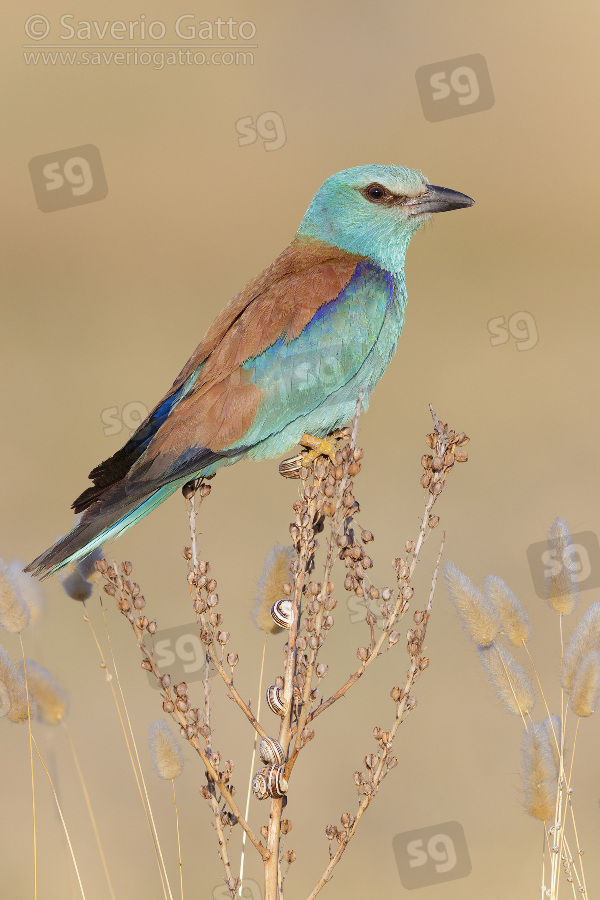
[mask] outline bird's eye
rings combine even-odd
[[[392,196],[386,188],[377,183],[372,183],[365,188],[362,192],[364,197],[371,202],[378,203],[391,199]]]

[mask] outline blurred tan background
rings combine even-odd
[[[269,4],[238,0],[185,5],[122,1],[68,8],[49,1],[3,12],[4,278],[0,360],[3,410],[1,555],[29,561],[71,526],[70,502],[85,487],[88,470],[118,449],[131,433],[123,419],[160,398],[225,302],[290,241],[314,192],[328,174],[353,165],[379,161],[421,168],[431,182],[465,192],[477,200],[475,208],[443,217],[415,237],[407,258],[408,311],[400,346],[360,425],[366,465],[357,485],[363,521],[377,535],[373,550],[379,584],[394,583],[390,561],[418,530],[423,495],[418,483],[430,400],[442,418],[471,436],[469,464],[455,470],[438,509],[448,536],[445,554],[479,583],[489,573],[501,574],[526,606],[533,624],[532,654],[556,711],[559,650],[557,619],[535,593],[526,548],[542,540],[557,514],[576,532],[598,532],[597,415],[598,268],[597,49],[600,12],[594,3],[389,3]],[[457,820],[464,829],[472,870],[466,877],[423,885],[413,894],[424,899],[535,897],[541,880],[542,827],[524,814],[519,794],[521,725],[501,710],[439,584],[427,643],[431,666],[417,686],[418,707],[399,732],[399,766],[385,783],[323,897],[402,896],[393,836]],[[42,622],[24,634],[26,653],[54,672],[70,696],[69,727],[82,761],[118,898],[162,897],[155,860],[112,699],[81,606],[68,599],[55,577],[44,584],[48,610]],[[237,466],[218,475],[200,520],[202,555],[211,561],[239,663],[240,685],[255,706],[262,640],[248,614],[263,559],[276,539],[285,542],[296,486],[279,478],[275,461]],[[388,690],[404,676],[407,659],[401,646],[366,677],[347,700],[322,718],[295,774],[287,814],[295,826],[286,844],[298,853],[285,888],[290,900],[306,897],[328,860],[324,826],[357,805],[352,773],[373,748],[372,727],[392,722]],[[93,43],[55,40],[62,14],[89,21],[140,20],[165,22],[167,44],[187,45],[172,32],[176,18],[246,20],[255,24],[253,65],[26,65],[22,45]],[[187,539],[183,499],[176,496],[113,545],[115,557],[130,560],[161,629],[183,625],[191,619],[181,549]],[[0,721],[1,895],[15,900],[33,896],[29,754],[26,728]],[[108,604],[108,626],[143,760],[175,897],[179,886],[171,787],[153,776],[146,745],[147,725],[162,714],[157,692],[150,691],[127,625]],[[27,163],[33,158],[90,144],[99,148],[108,187],[105,199],[45,213],[38,209]],[[208,811],[198,792],[204,772],[186,747],[187,768],[178,784],[186,897],[220,897],[222,874]],[[495,99],[491,108],[427,121],[414,78],[417,68],[481,53],[487,65]],[[36,735],[61,797],[88,900],[109,897],[65,734],[36,724]],[[580,727],[573,787],[590,897],[599,887],[599,721],[593,716]],[[80,897],[45,774],[36,763],[40,899]],[[349,674],[366,632],[339,589],[335,629],[322,655],[332,668],[328,687]],[[214,742],[235,763],[234,782],[243,801],[253,738],[229,701],[220,699]],[[27,39],[25,19],[44,14],[53,28],[44,41]],[[282,639],[273,638],[267,651],[266,684],[280,672]],[[257,900],[262,867],[248,853],[246,897]],[[436,547],[431,541],[421,567],[417,605],[423,604]],[[106,646],[96,592],[88,607]],[[254,800],[250,819],[258,829],[268,812]],[[600,593],[584,590],[574,620]],[[19,641],[7,634],[1,642],[16,660]],[[599,559],[591,558],[591,583],[600,583]]]

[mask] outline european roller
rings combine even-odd
[[[89,473],[93,483],[72,503],[78,519],[73,530],[33,561],[25,570],[46,577],[124,532],[188,482],[215,474],[219,469],[245,459],[258,460],[280,456],[299,443],[315,454],[332,454],[333,442],[326,439],[353,418],[359,390],[363,386],[363,409],[368,407],[370,394],[391,360],[403,327],[407,295],[404,276],[405,254],[412,235],[436,213],[471,206],[474,201],[462,193],[429,184],[419,171],[388,165],[365,165],[338,172],[327,179],[315,194],[290,245],[225,306],[170,388],[123,447]]]

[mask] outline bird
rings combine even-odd
[[[312,457],[334,455],[334,435],[353,418],[361,387],[363,410],[368,408],[370,394],[391,360],[403,327],[407,297],[404,274],[405,254],[413,234],[437,213],[472,206],[475,201],[463,193],[430,184],[420,170],[392,165],[361,165],[337,172],[326,179],[314,196],[292,241],[269,266],[245,285],[224,307],[167,392],[120,450],[89,472],[92,483],[71,505],[77,515],[73,529],[28,565],[25,571],[43,578],[84,557],[138,522],[176,491],[243,459],[258,460],[279,457],[300,443]]]

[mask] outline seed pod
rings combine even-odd
[[[232,668],[236,666],[239,660],[239,655],[236,653],[229,653],[227,656],[227,662]]]
[[[285,714],[285,705],[282,690],[276,686],[271,686],[267,689],[266,696],[267,704],[273,713],[282,716]]]
[[[369,658],[370,652],[368,648],[362,647],[357,648],[357,655],[360,660],[364,662]]]
[[[259,748],[259,753],[263,762],[267,764],[282,766],[285,760],[285,755],[281,744],[273,738],[267,737],[261,740]]]
[[[253,792],[257,799],[262,800],[268,797],[281,797],[285,795],[288,787],[286,779],[284,777],[282,767],[275,765],[270,765],[259,770],[253,778],[252,787]]]
[[[320,679],[326,676],[328,672],[328,666],[323,663],[319,663],[316,668],[316,673],[318,678]]]

